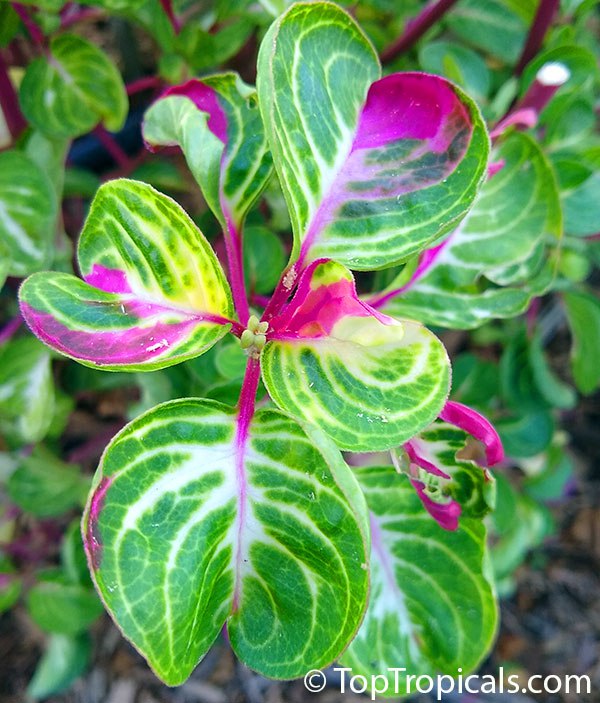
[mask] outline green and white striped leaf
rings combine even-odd
[[[197,80],[193,79],[182,85],[169,89],[146,111],[143,128],[144,139],[152,147],[179,145],[183,151],[191,171],[199,185],[209,206],[224,228],[231,226],[237,231],[249,209],[263,190],[271,174],[272,164],[257,103],[255,90],[243,82],[237,74],[225,73]]]
[[[433,334],[419,324],[411,321],[399,321],[380,314],[358,299],[352,274],[339,263],[322,260],[314,262],[303,272],[295,296],[281,314],[270,321],[272,332],[262,354],[263,379],[271,397],[280,408],[320,426],[342,449],[353,451],[374,451],[388,449],[403,443],[434,420],[443,406],[449,391],[449,362],[444,346]]]
[[[321,257],[332,258],[354,269],[366,270],[385,267],[403,261],[449,230],[465,215],[485,174],[489,145],[485,126],[476,105],[455,86],[440,77],[419,73],[393,74],[382,79],[378,58],[370,42],[348,14],[330,2],[295,3],[269,30],[260,48],[257,81],[259,103],[274,161],[291,216],[294,239],[292,258],[303,262]]]
[[[51,38],[48,57],[39,57],[30,63],[21,83],[19,96],[22,110],[29,121],[44,134],[54,137],[73,137],[85,134],[101,121],[110,131],[118,131],[123,125],[128,111],[128,100],[120,73],[106,54],[92,44],[78,36],[70,34],[62,34]]]
[[[554,271],[548,256],[549,247],[556,246],[563,230],[558,191],[554,174],[538,144],[526,134],[514,132],[501,142],[493,154],[493,160],[505,162],[503,168],[484,184],[470,213],[453,234],[435,249],[426,253],[409,282],[404,281],[401,275],[390,287],[402,291],[382,308],[388,314],[410,317],[432,325],[463,329],[477,327],[491,319],[511,317],[523,312],[532,296],[541,294],[551,283]]]
[[[363,467],[355,471],[366,497],[370,513],[372,542],[371,555],[371,596],[366,616],[357,636],[339,661],[351,669],[353,674],[388,676],[388,695],[404,695],[408,694],[406,676],[468,673],[477,667],[491,646],[496,630],[498,616],[485,541],[485,529],[480,520],[462,519],[456,532],[443,530],[425,511],[407,477],[400,475],[391,467]],[[395,692],[395,673],[388,668],[404,667],[405,671],[397,672],[399,686]]]
[[[38,166],[24,153],[12,150],[0,153],[0,245],[7,255],[7,260],[0,262],[0,269],[5,269],[7,275],[22,277],[41,269],[49,263],[54,233],[57,208],[56,199],[51,183]]]
[[[164,682],[174,686],[186,680],[226,623],[233,650],[245,665],[272,678],[297,678],[310,669],[325,666],[338,657],[355,634],[363,616],[368,592],[368,526],[364,499],[353,475],[334,446],[317,429],[301,426],[279,411],[259,410],[251,422],[247,437],[240,436],[235,411],[212,400],[189,399],[167,402],[133,421],[108,446],[95,479],[83,523],[88,560],[98,591],[117,624]]]
[[[50,351],[35,339],[30,336],[12,340],[0,346],[0,433],[4,435],[7,441],[19,443],[32,443],[40,441],[46,434],[52,422],[55,402],[54,384],[52,376]]]
[[[26,280],[20,290],[21,310],[32,331],[52,348],[87,365],[108,369],[151,370],[172,365],[199,355],[211,347],[228,331],[232,306],[230,291],[220,264],[205,238],[176,202],[143,183],[122,179],[108,182],[97,191],[79,241],[78,262],[84,281],[65,273],[37,273]]]

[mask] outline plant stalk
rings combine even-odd
[[[250,314],[248,299],[245,282],[243,263],[243,259],[242,240],[239,232],[228,213],[225,207],[222,207],[226,220],[226,226],[224,230],[224,240],[228,265],[230,282],[235,309],[239,319],[243,326],[247,324]]]
[[[22,316],[20,314],[8,322],[2,330],[0,330],[0,344],[8,342],[14,335],[18,330],[23,322]]]
[[[8,72],[8,67],[0,50],[0,108],[4,116],[8,129],[14,141],[18,138],[27,125],[26,121],[20,110],[18,98],[17,94]]]
[[[159,76],[146,76],[135,80],[128,84],[126,87],[127,94],[130,96],[143,91],[159,88],[163,82]]]
[[[181,30],[181,23],[175,13],[172,4],[171,0],[160,0],[160,3],[173,28],[175,34],[178,35]]]
[[[514,71],[516,76],[520,76],[527,65],[537,54],[541,49],[545,36],[553,21],[559,6],[560,0],[540,0],[536,13],[531,26],[522,52]]]
[[[397,57],[408,50],[423,36],[425,32],[444,16],[458,0],[437,0],[437,2],[429,3],[418,16],[408,22],[402,35],[394,42],[387,47],[381,54],[381,62],[385,64],[390,62]]]
[[[27,8],[19,3],[13,2],[12,6],[24,25],[35,44],[41,47],[45,47],[45,38],[43,33],[36,23],[32,19]]]

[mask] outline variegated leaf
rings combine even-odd
[[[0,154],[0,244],[6,249],[7,259],[0,263],[0,269],[6,269],[7,274],[22,277],[39,270],[49,263],[50,253],[54,235],[54,228],[57,208],[55,195],[50,181],[36,164],[26,154],[16,151],[7,151]]]
[[[538,144],[526,134],[514,132],[501,142],[492,156],[505,165],[483,186],[470,213],[455,232],[438,247],[425,253],[410,281],[399,279],[391,287],[396,290],[399,283],[403,283],[400,294],[392,298],[382,309],[390,314],[407,316],[429,324],[455,328],[473,328],[493,318],[511,317],[524,311],[532,295],[542,293],[552,281],[553,267],[548,261],[547,244],[555,245],[562,231],[562,224],[558,192],[553,172]]]
[[[114,64],[100,49],[78,36],[70,34],[61,34],[51,39],[48,56],[39,57],[30,63],[21,83],[19,96],[23,112],[29,121],[43,133],[52,137],[73,137],[86,133],[101,121],[110,131],[117,131],[122,127],[127,115],[128,105],[127,95],[120,73]]]
[[[191,171],[199,184],[209,206],[224,228],[229,226],[238,231],[249,208],[259,196],[271,174],[272,166],[254,89],[244,84],[237,74],[226,73],[207,77],[201,80],[193,79],[182,85],[168,89],[154,105],[146,112],[143,129],[144,138],[151,147],[177,145],[182,148]]]
[[[0,346],[0,432],[6,437],[7,441],[21,443],[32,443],[40,441],[47,433],[53,418],[55,403],[54,383],[52,376],[50,351],[33,338],[29,336],[12,340]]]
[[[281,314],[270,321],[271,329],[262,357],[263,377],[271,398],[283,409],[318,425],[342,448],[352,451],[371,451],[387,449],[402,443],[433,421],[443,406],[449,390],[449,361],[443,345],[433,334],[419,324],[409,321],[399,321],[378,313],[357,298],[352,274],[340,264],[322,259],[310,265],[302,275],[295,296]]]
[[[418,73],[394,74],[381,79],[378,56],[360,29],[346,13],[331,3],[297,3],[273,24],[260,48],[257,83],[259,102],[275,164],[290,211],[295,239],[293,257],[304,261],[328,256],[354,269],[373,269],[393,265],[420,251],[428,243],[451,229],[466,213],[485,174],[488,152],[488,136],[478,108],[455,86],[439,77]]]
[[[387,676],[389,694],[404,695],[408,694],[407,675],[417,676],[445,674],[455,678],[459,672],[467,673],[475,668],[490,648],[496,631],[498,615],[488,562],[485,529],[480,520],[462,519],[458,530],[450,532],[439,527],[426,512],[406,477],[397,474],[393,467],[366,467],[355,470],[366,497],[370,513],[372,542],[371,553],[371,593],[369,607],[359,633],[341,659],[343,665],[352,668],[352,673],[368,676]],[[380,679],[378,689],[384,688]],[[393,672],[401,666],[405,670]],[[413,679],[412,693],[416,693]]]
[[[133,421],[108,446],[97,474],[83,524],[90,567],[100,595],[121,630],[147,660],[158,676],[170,686],[184,682],[226,624],[232,646],[239,658],[255,671],[274,678],[294,678],[337,658],[355,634],[363,616],[368,588],[368,528],[365,501],[351,472],[334,446],[318,430],[301,426],[280,411],[258,410],[245,434],[234,410],[211,400],[187,399],[167,402]]]
[[[168,366],[199,355],[215,344],[228,331],[232,306],[229,288],[219,263],[209,244],[191,220],[174,201],[145,184],[123,179],[107,183],[98,190],[79,240],[78,259],[83,281],[65,273],[37,273],[26,280],[20,291],[21,309],[28,324],[39,338],[54,349],[87,365],[108,369],[151,370]]]

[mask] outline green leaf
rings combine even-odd
[[[171,88],[146,111],[143,128],[144,139],[151,147],[177,145],[182,148],[190,169],[201,188],[207,203],[223,227],[239,230],[246,214],[264,188],[271,174],[271,158],[268,151],[254,89],[243,83],[237,74],[227,73],[189,81],[183,85]]]
[[[256,226],[248,226],[244,232],[244,269],[248,288],[253,292],[259,294],[267,294],[273,291],[285,266],[286,260],[285,250],[279,237],[266,227]]]
[[[564,299],[567,317],[573,339],[571,353],[571,365],[573,377],[578,389],[585,394],[590,394],[600,385],[600,364],[598,364],[598,349],[600,349],[600,303],[596,297],[588,293],[577,291],[571,291],[564,294]]]
[[[105,451],[82,524],[92,573],[104,603],[126,637],[144,655],[157,675],[170,686],[184,682],[226,624],[234,652],[248,667],[273,678],[293,678],[334,661],[354,636],[364,612],[368,587],[368,530],[364,500],[351,472],[336,449],[315,428],[301,426],[278,411],[258,410],[245,435],[233,409],[208,400],[188,399],[165,403],[133,421],[114,439]]]
[[[44,631],[72,636],[84,631],[102,614],[102,605],[94,591],[78,584],[70,583],[58,572],[48,572],[39,575],[39,580],[30,590],[27,597],[27,606],[28,612],[33,621]]]
[[[242,379],[246,366],[247,356],[242,349],[238,340],[234,340],[230,342],[221,344],[215,359],[216,371],[227,380]]]
[[[516,413],[511,416],[497,420],[495,426],[501,438],[507,457],[532,457],[542,452],[550,445],[554,432],[555,424],[551,414],[546,408],[532,409],[522,413]]]
[[[100,49],[77,35],[62,34],[51,38],[49,57],[39,57],[30,63],[20,85],[20,100],[23,113],[32,124],[43,133],[55,137],[73,137],[85,134],[101,121],[110,131],[118,131],[123,125],[128,111],[128,100],[122,79],[115,65]]]
[[[87,492],[89,480],[82,476],[79,467],[62,462],[48,450],[38,445],[29,456],[23,459],[17,469],[12,473],[7,486],[9,496],[21,509],[38,517],[48,517],[60,515],[81,503]]]
[[[6,269],[9,275],[22,277],[41,269],[49,263],[54,233],[57,210],[56,198],[50,181],[29,157],[19,151],[6,151],[0,154],[0,240],[8,252],[10,260],[0,267]]]
[[[79,240],[78,261],[84,281],[64,273],[38,273],[26,280],[20,291],[21,311],[36,335],[52,348],[85,364],[111,370],[152,370],[172,365],[201,354],[215,344],[228,330],[232,306],[229,288],[220,264],[205,238],[186,214],[174,201],[145,184],[121,179],[104,184],[98,191]]]
[[[377,313],[357,298],[352,274],[340,264],[330,261],[317,261],[307,268],[301,277],[296,294],[281,315],[271,320],[272,332],[262,354],[263,379],[272,399],[282,409],[316,424],[330,436],[340,448],[352,451],[371,451],[388,449],[404,442],[435,419],[446,400],[449,390],[449,361],[443,344],[429,331],[415,322],[395,320]]]
[[[427,514],[406,477],[398,475],[392,467],[364,467],[355,471],[365,494],[370,512],[372,542],[371,561],[372,581],[369,607],[360,631],[340,660],[343,665],[351,667],[354,674],[387,676],[390,693],[407,694],[406,674],[435,676],[440,673],[455,676],[459,670],[466,673],[476,668],[491,646],[496,630],[498,616],[493,587],[491,583],[485,543],[485,528],[479,520],[463,519],[457,531],[444,531]],[[398,672],[398,688],[395,692],[393,667],[405,667],[405,672]]]
[[[534,380],[539,391],[545,400],[553,407],[564,409],[571,409],[576,405],[577,399],[575,390],[560,380],[550,367],[544,353],[540,335],[538,333],[533,336],[529,342],[529,360]]]
[[[50,351],[31,336],[12,340],[0,346],[0,429],[6,436],[25,443],[39,441],[44,437],[52,422],[55,399],[51,367]]]
[[[490,88],[490,74],[485,62],[477,53],[459,44],[443,40],[426,43],[419,51],[419,61],[424,71],[444,75],[449,79],[457,83],[465,90],[481,98],[486,98]],[[449,72],[450,66],[455,67],[456,71]]]
[[[69,582],[92,588],[92,586],[87,565],[86,557],[81,536],[81,530],[80,519],[72,521],[67,528],[61,545],[60,554],[62,571],[65,577]]]
[[[562,198],[565,220],[565,233],[577,236],[588,236],[598,233],[600,218],[600,172],[590,174],[578,187],[562,192]]]
[[[45,650],[36,668],[34,675],[27,688],[27,695],[36,700],[43,699],[66,690],[85,670],[89,663],[91,655],[91,642],[88,634],[84,633],[75,637],[59,634],[54,634],[48,638]]]
[[[547,259],[546,240],[556,243],[562,231],[562,223],[558,191],[552,169],[538,144],[528,135],[514,132],[499,143],[492,157],[494,161],[504,161],[504,167],[484,184],[471,211],[457,230],[437,248],[428,252],[426,258],[422,258],[414,276],[383,309],[388,314],[411,317],[428,324],[467,329],[479,326],[490,319],[514,316],[524,311],[531,297],[542,292],[552,282],[553,268]],[[390,288],[397,289],[401,281],[397,280]]]
[[[452,399],[470,406],[486,407],[494,397],[498,395],[499,389],[498,368],[496,363],[480,358],[469,352],[464,352],[453,359],[452,370]]]
[[[0,553],[0,614],[10,609],[17,601],[21,593],[22,585],[21,579],[15,571],[14,567],[11,562]]]
[[[483,3],[478,0],[462,0],[446,17],[446,23],[455,34],[466,43],[486,52],[510,65],[515,63],[520,55],[525,41],[528,26],[526,21],[500,0],[487,0]]]
[[[485,171],[488,152],[488,136],[478,109],[457,87],[440,78],[418,73],[396,74],[380,79],[380,64],[372,46],[350,16],[331,3],[297,3],[272,25],[259,51],[257,83],[259,102],[275,164],[291,216],[294,239],[292,259],[313,260],[322,257],[332,258],[354,269],[368,270],[392,265],[408,258],[455,225],[467,212]]]
[[[9,270],[11,263],[10,254],[10,250],[2,240],[0,240],[0,289],[2,289],[8,275]]]

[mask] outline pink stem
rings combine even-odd
[[[181,24],[174,11],[171,0],[160,0],[161,5],[171,24],[176,35],[180,34],[181,28]]]
[[[129,96],[147,90],[159,88],[163,82],[159,76],[146,76],[133,81],[126,86],[126,91]]]
[[[533,298],[526,312],[526,318],[527,332],[529,337],[533,336],[534,331],[537,318],[541,306],[541,302],[540,298]]]
[[[18,330],[23,322],[22,316],[20,314],[8,322],[5,326],[0,332],[0,344],[5,343],[11,339]]]
[[[225,207],[222,208],[226,218],[226,227],[224,233],[224,239],[229,271],[229,276],[235,308],[240,321],[245,327],[250,316],[250,313],[244,275],[243,262],[242,241],[238,230],[227,212]]]
[[[515,75],[520,76],[526,66],[537,54],[542,46],[544,38],[553,21],[555,15],[559,7],[560,0],[540,0],[534,19],[531,26],[521,55],[515,69]]]
[[[270,297],[257,294],[252,294],[251,299],[253,304],[266,308],[270,301]]]
[[[426,31],[444,16],[448,10],[450,10],[457,0],[437,0],[437,2],[429,3],[416,18],[408,22],[402,35],[382,52],[381,57],[382,63],[388,63],[412,47],[423,35]]]
[[[80,10],[74,9],[65,13],[61,19],[60,29],[65,30],[76,24],[83,22],[94,21],[106,18],[106,12],[99,8],[85,8],[87,9]]]
[[[295,284],[298,279],[298,261],[296,263],[286,268],[282,274],[275,290],[265,309],[262,319],[267,321],[278,315],[282,310],[295,287]]]
[[[27,123],[21,112],[17,95],[15,89],[8,72],[8,68],[0,50],[0,108],[3,114],[8,128],[14,140],[16,140],[27,125]]]
[[[93,133],[115,161],[119,168],[124,169],[128,169],[132,160],[129,157],[107,130],[100,124],[94,128]]]
[[[250,426],[255,410],[256,393],[260,379],[260,360],[250,355],[248,360],[239,400],[236,439],[236,472],[239,494],[238,523],[236,562],[236,577],[232,608],[234,612],[238,609],[241,583],[241,568],[243,557],[243,540],[244,536],[248,495],[247,497],[248,488],[245,465],[245,455]]]
[[[44,35],[36,23],[32,19],[27,8],[19,3],[13,2],[12,6],[26,28],[31,37],[36,44],[42,47],[45,45],[45,39]]]
[[[444,249],[452,238],[452,234],[440,244],[421,253],[418,264],[410,279],[402,286],[387,293],[377,295],[366,301],[373,308],[378,309],[384,306],[390,300],[401,294],[410,288],[422,277],[426,274],[429,269],[433,266],[439,255]]]

